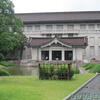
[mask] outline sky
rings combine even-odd
[[[11,0],[14,4],[15,5],[14,10],[15,8],[15,13],[27,13],[42,12],[65,12],[70,11],[68,12],[75,11],[100,11],[100,0]]]

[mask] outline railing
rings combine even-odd
[[[36,31],[26,31],[23,33],[31,35],[32,34],[36,35],[39,34],[57,34],[55,33],[60,34],[64,34],[71,33],[75,34],[80,33],[87,33],[85,34],[92,33],[100,33],[100,30],[40,30]]]

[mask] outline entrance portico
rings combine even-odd
[[[31,37],[30,42],[29,44],[32,49],[31,50],[32,56],[32,60],[39,61],[61,61],[74,60],[72,61],[77,60],[83,60],[83,51],[86,47],[87,46],[87,42],[86,37],[74,37],[70,38],[34,38],[32,39]]]

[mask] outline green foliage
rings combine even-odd
[[[96,63],[87,63],[82,66],[86,69],[84,70],[89,70],[90,73],[96,73],[96,72],[100,73],[100,64]]]
[[[7,70],[0,68],[0,76],[9,76],[10,74]]]
[[[21,20],[14,15],[14,7],[13,3],[9,0],[0,0],[0,52],[1,52],[5,55],[10,51],[17,49],[15,48],[19,48],[23,47],[24,43],[26,39],[24,35],[23,36],[22,32],[23,34],[22,29],[23,24]]]
[[[53,64],[41,64],[40,69],[40,79],[61,79],[59,80],[64,79],[66,79],[67,81],[68,77],[68,65],[66,64],[62,64],[58,66],[57,66]],[[74,74],[74,71],[72,70],[70,70],[70,73],[69,78],[71,79]]]
[[[4,57],[2,53],[0,53],[0,61],[4,60]]]
[[[75,74],[79,74],[80,72],[78,68],[73,66],[72,69],[74,73]]]
[[[15,66],[15,64],[10,62],[2,61],[1,63],[0,61],[0,65],[7,66],[5,67],[11,66]]]
[[[88,70],[94,67],[96,63],[85,63],[87,64],[83,64],[83,67],[86,69],[84,70]]]
[[[0,68],[5,68],[5,66],[1,65],[0,64]]]
[[[95,66],[91,68],[89,72],[94,73],[98,72],[99,74],[100,72],[100,64],[95,64]]]

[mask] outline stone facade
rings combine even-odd
[[[74,48],[72,49],[73,53],[73,60],[77,59],[80,60],[89,60],[93,58],[99,59],[100,61],[100,16],[100,12],[71,12],[71,14],[67,13],[67,12],[63,14],[62,15],[63,11],[62,13],[57,13],[58,14],[57,21],[54,15],[52,15],[52,13],[47,13],[47,15],[44,14],[44,17],[42,15],[43,15],[42,13],[40,13],[36,15],[33,12],[33,15],[30,14],[28,17],[27,14],[22,14],[16,15],[19,17],[23,20],[24,24],[23,30],[25,35],[29,38],[30,37],[40,37],[44,38],[48,37],[50,38],[57,37],[61,38],[62,37],[87,37],[88,39],[88,45],[86,49],[82,48]],[[32,57],[30,57],[34,60],[41,60],[41,53],[40,53],[42,49],[40,48],[31,48],[31,53]],[[41,16],[38,18],[40,18],[39,20],[34,18],[32,21],[32,16]],[[58,50],[60,49],[56,47],[55,48],[51,46],[49,49],[49,50],[53,50],[53,48]],[[63,51],[66,48],[61,48],[62,54],[63,57]],[[64,57],[61,59],[64,60]],[[49,60],[52,58],[51,56]],[[53,13],[54,14],[56,15],[56,13]],[[27,16],[27,17],[27,20],[26,17],[24,16]],[[68,14],[68,19],[67,17]],[[47,49],[49,48],[44,48]],[[83,14],[83,16],[81,15]],[[66,19],[65,17],[66,15]],[[51,16],[51,20],[50,18]],[[81,17],[82,16],[82,19]]]

